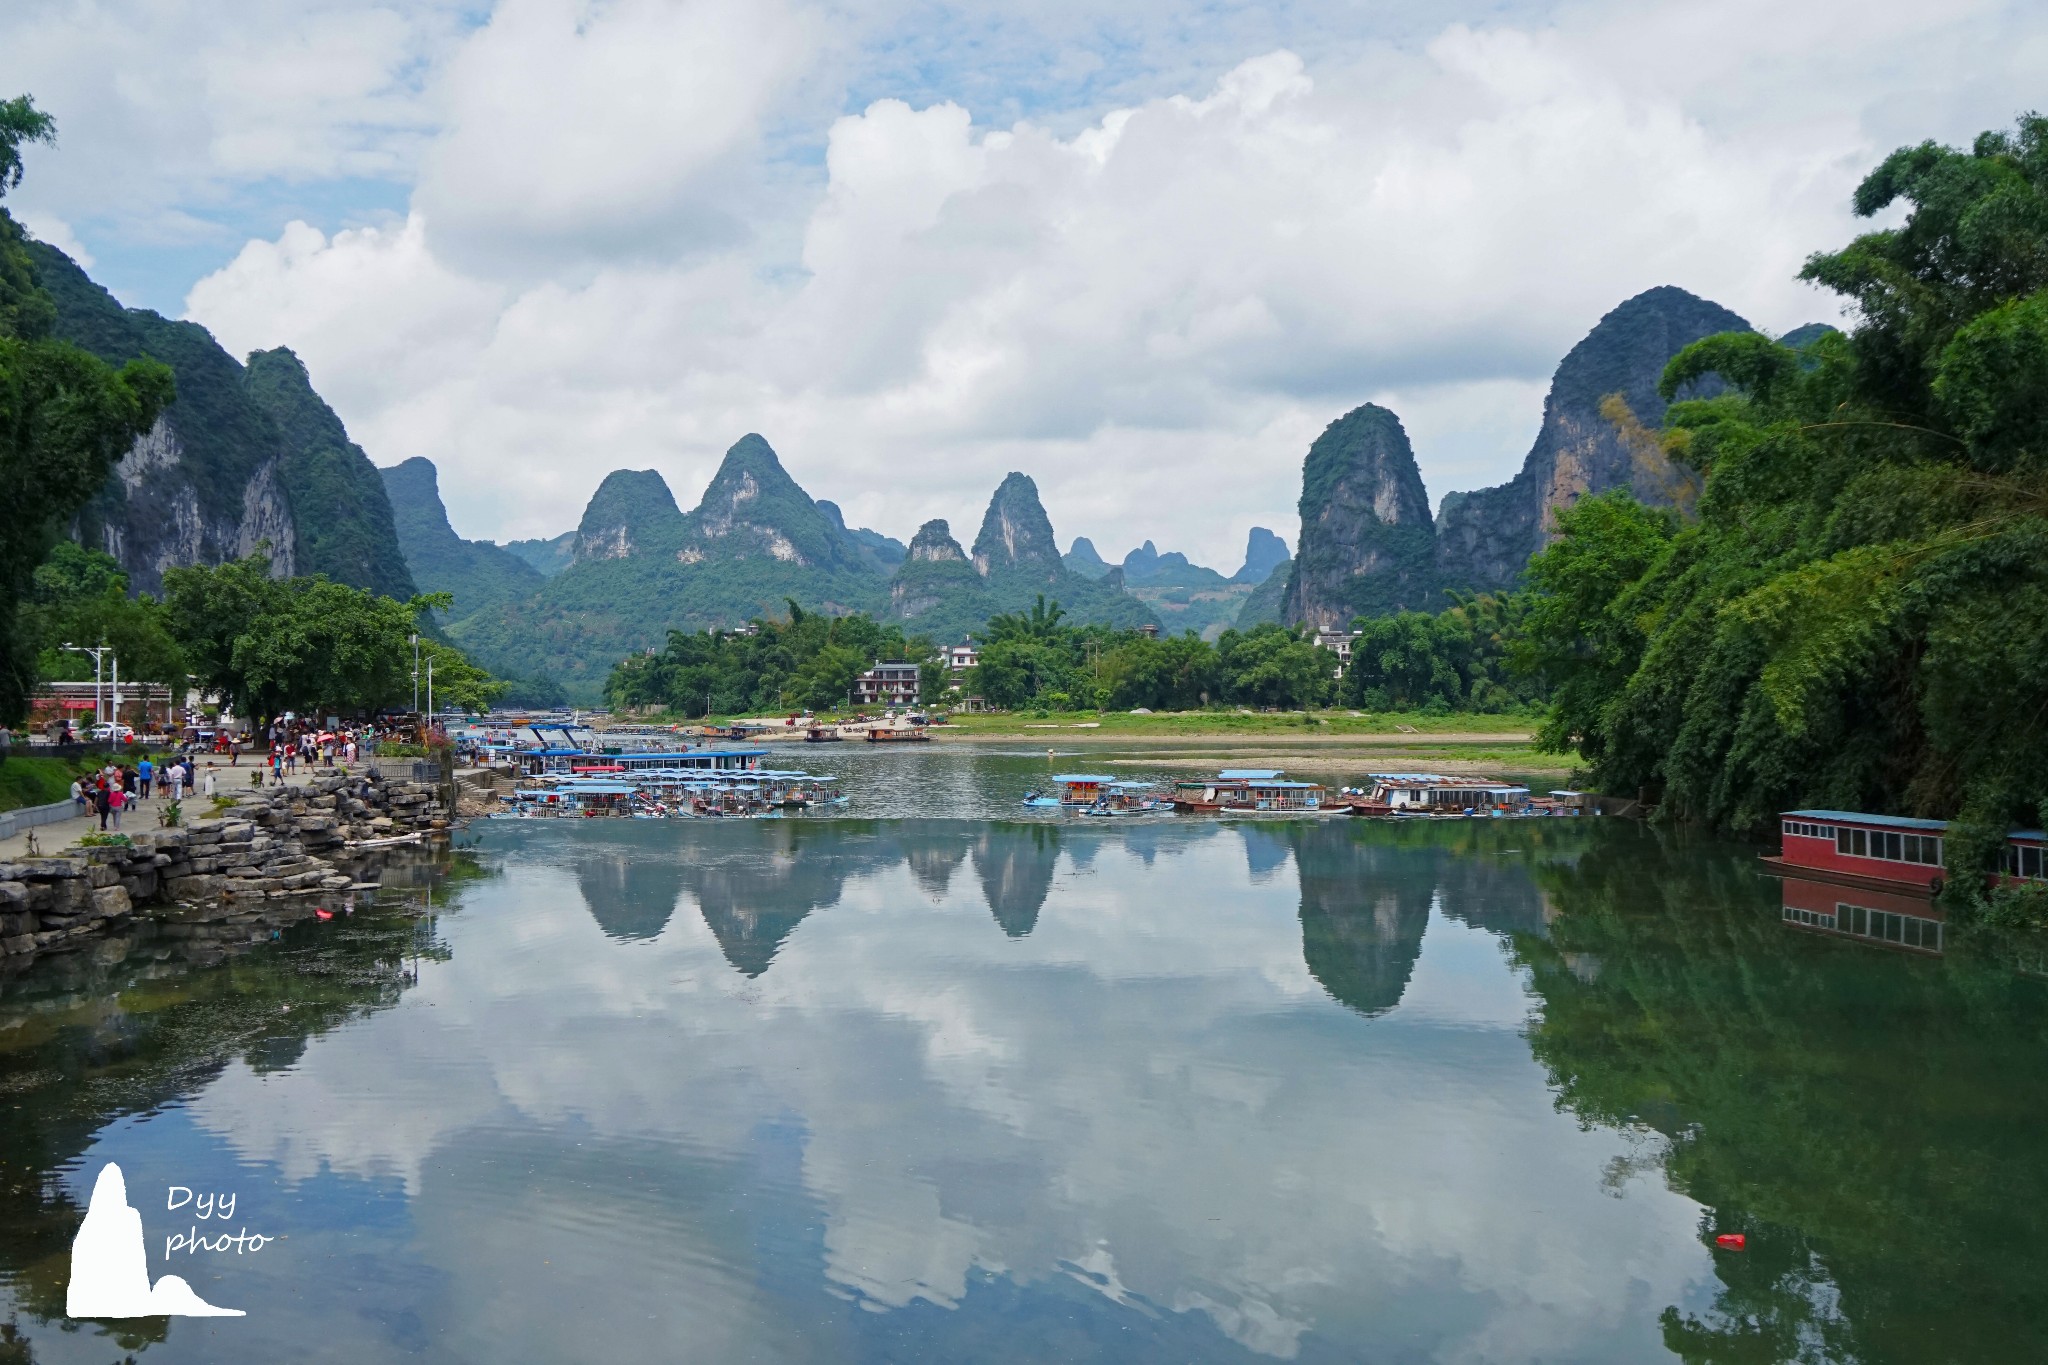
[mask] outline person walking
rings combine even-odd
[[[208,766],[203,778],[202,794],[208,798],[212,798],[216,794],[217,780],[214,763],[209,762]]]
[[[129,800],[128,793],[123,787],[116,785],[109,791],[109,806],[113,831],[121,830],[123,811]]]
[[[92,793],[92,805],[99,818],[99,827],[101,832],[106,832],[112,808],[110,793],[103,777],[95,786]]]
[[[152,785],[155,774],[155,770],[150,759],[145,756],[139,760],[138,771],[138,791],[141,798],[146,799],[152,796]]]
[[[172,802],[178,802],[182,800],[183,791],[188,774],[188,770],[184,763],[190,760],[182,760],[171,765],[166,772],[166,779],[169,785],[169,797]]]

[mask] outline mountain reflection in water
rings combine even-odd
[[[1745,850],[1607,822],[1230,823],[1170,819],[1141,823],[955,821],[507,822],[476,827],[458,863],[425,863],[385,907],[253,945],[179,944],[147,932],[38,966],[0,988],[0,1278],[27,1360],[427,1359],[1124,1360],[2024,1360],[2043,1355],[2047,1087],[2037,1063],[2048,1029],[2042,982],[1948,941],[1943,957],[1814,931]],[[65,1251],[99,1161],[119,1159],[153,1233],[169,1182],[237,1189],[250,1227],[284,1237],[260,1256],[192,1266],[196,1287],[251,1311],[232,1325],[148,1322],[60,1332]],[[1740,1256],[1710,1249],[1720,1230],[1749,1236]]]

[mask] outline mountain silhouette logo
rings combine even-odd
[[[87,1213],[73,1246],[66,1312],[71,1318],[124,1318],[174,1315],[218,1317],[244,1316],[244,1311],[213,1306],[202,1300],[182,1277],[167,1274],[151,1285],[140,1213],[128,1203],[124,1177],[118,1164],[106,1163],[96,1180]]]

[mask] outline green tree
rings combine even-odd
[[[1231,700],[1242,704],[1287,709],[1315,707],[1326,702],[1333,690],[1338,659],[1332,652],[1317,645],[1305,631],[1265,623],[1246,632],[1226,630],[1217,642],[1218,663]]]
[[[1544,738],[1579,750],[1609,790],[1662,789],[1667,810],[1739,829],[1762,829],[1781,808],[1815,805],[1964,817],[1949,850],[1952,870],[1982,865],[2011,823],[2040,821],[2048,792],[2048,492],[2048,120],[2029,114],[2012,133],[1984,133],[1968,152],[1927,144],[1894,152],[1859,187],[1854,207],[1866,217],[1903,201],[1904,221],[1810,260],[1803,276],[1846,295],[1859,313],[1855,329],[1795,350],[1752,335],[1707,338],[1674,357],[1661,382],[1667,398],[1709,372],[1727,382],[1725,393],[1670,408],[1665,448],[1706,478],[1696,522],[1681,526],[1613,499],[1590,499],[1560,519],[1561,538],[1531,566],[1542,601],[1532,618],[1532,656],[1557,686],[1558,705]]]
[[[123,680],[161,683],[180,693],[186,676],[183,655],[169,629],[164,609],[153,598],[128,596],[126,576],[112,557],[65,540],[55,547],[49,559],[35,571],[32,590],[20,616],[23,633],[39,652],[38,669],[43,678],[58,680],[91,680],[94,668],[89,658],[61,647],[68,643],[112,646]]]
[[[33,640],[18,618],[33,575],[72,518],[103,485],[113,465],[172,398],[171,372],[153,360],[135,360],[116,371],[78,348],[46,339],[55,317],[54,306],[38,285],[20,227],[0,208],[0,495],[7,509],[8,531],[0,540],[0,717],[7,724],[20,720],[38,668]],[[0,198],[21,182],[23,146],[54,140],[54,123],[25,96],[0,103]]]

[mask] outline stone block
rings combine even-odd
[[[0,911],[18,911],[26,908],[29,902],[30,895],[28,886],[22,882],[14,880],[0,880]]]
[[[219,876],[194,875],[169,880],[165,884],[165,891],[174,898],[181,901],[204,901],[217,899],[226,887],[226,879]]]
[[[124,886],[116,885],[94,890],[93,899],[95,912],[104,917],[119,917],[131,913],[133,906],[129,892]]]

